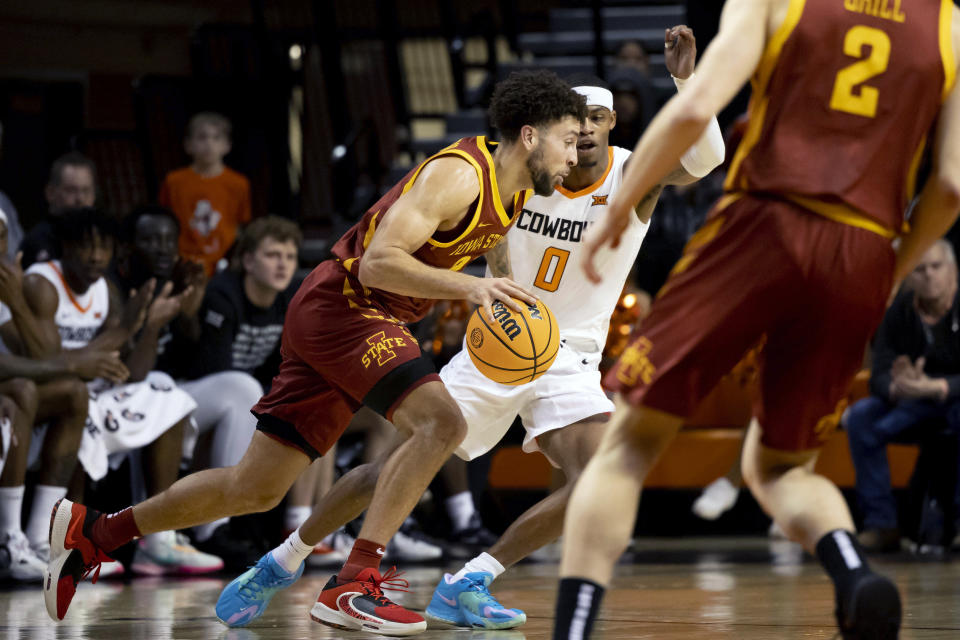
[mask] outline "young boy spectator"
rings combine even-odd
[[[192,159],[192,165],[170,172],[165,178],[159,194],[160,203],[174,212],[180,222],[179,255],[203,265],[208,277],[214,274],[218,263],[232,246],[240,226],[249,222],[251,217],[250,185],[246,177],[224,165],[224,157],[230,152],[230,121],[218,113],[202,112],[191,117],[185,142],[185,150]]]

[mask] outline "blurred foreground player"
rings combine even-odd
[[[829,419],[861,361],[867,340],[879,322],[892,287],[908,274],[927,248],[950,227],[960,206],[960,101],[954,88],[958,17],[950,0],[880,3],[822,0],[730,0],[725,8],[719,33],[703,58],[699,75],[659,113],[639,143],[621,189],[588,244],[587,274],[599,281],[592,257],[603,245],[616,244],[632,216],[632,205],[659,182],[706,126],[711,114],[724,107],[752,73],[753,89],[749,126],[728,174],[727,191],[690,243],[635,339],[605,379],[618,393],[616,411],[598,451],[579,480],[567,514],[554,639],[588,638],[613,567],[631,537],[643,478],[698,403],[764,333],[768,337],[760,370],[760,397],[743,456],[743,476],[759,502],[787,534],[817,556],[836,586],[836,617],[844,638],[880,640],[898,637],[901,603],[895,584],[871,570],[856,539],[847,506],[835,485],[805,468],[829,434]],[[890,240],[903,229],[904,212],[914,193],[916,169],[933,125],[932,170],[896,254]]]
[[[514,223],[530,189],[549,194],[575,164],[579,122],[585,114],[583,99],[552,73],[513,74],[497,88],[491,106],[491,118],[503,135],[504,144],[491,143],[484,137],[464,138],[421,164],[389,192],[333,248],[335,258],[323,263],[306,279],[288,309],[282,340],[283,363],[269,393],[253,408],[259,419],[258,430],[244,458],[234,467],[208,470],[186,477],[157,497],[108,517],[65,500],[60,503],[51,522],[51,560],[44,588],[49,615],[62,620],[83,573],[94,569],[110,550],[135,537],[153,531],[192,526],[226,516],[266,510],[276,505],[303,469],[332,446],[363,404],[386,416],[407,440],[384,462],[362,530],[343,569],[329,581],[310,613],[316,621],[347,629],[364,629],[390,635],[410,635],[426,629],[424,618],[389,601],[380,588],[397,583],[392,570],[382,577],[378,570],[385,547],[465,433],[464,418],[404,323],[424,317],[435,299],[465,299],[482,307],[490,322],[495,298],[519,310],[515,297],[533,303],[535,298],[508,278],[477,278],[459,272],[468,262],[493,247]],[[277,553],[266,554],[253,570],[259,576],[249,588],[272,590],[297,577],[317,540],[303,541],[295,531]],[[352,501],[341,506],[355,517],[363,507]],[[349,473],[330,490],[334,493],[350,482]],[[259,607],[252,606],[239,614],[254,617]],[[342,522],[343,512],[329,515]]]

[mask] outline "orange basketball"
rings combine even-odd
[[[475,366],[487,377],[496,382],[509,385],[519,385],[533,381],[546,372],[556,358],[559,348],[559,334],[555,316],[541,300],[534,307],[518,300],[524,311],[520,315],[499,301],[495,301],[492,308],[495,321],[491,326],[477,308],[469,319],[466,332],[468,352]]]

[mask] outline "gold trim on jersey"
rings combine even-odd
[[[456,148],[462,141],[458,141],[425,160],[417,169],[402,189],[401,195],[406,194],[413,185],[423,168],[432,161],[441,157],[453,155],[461,157],[470,163],[477,173],[480,189],[476,207],[472,215],[472,219],[465,231],[452,241],[448,242],[439,242],[432,237],[428,238],[428,243],[434,246],[444,248],[455,245],[468,235],[478,224],[483,204],[484,189],[483,170],[478,161],[465,151]]]
[[[600,178],[592,184],[575,192],[566,189],[562,184],[557,186],[555,190],[571,200],[591,193],[599,188],[603,185],[612,169],[614,158],[614,151],[612,146],[608,146],[608,163],[604,172]]]
[[[939,40],[940,50],[944,72],[944,83],[942,95],[942,100],[945,100],[955,84],[956,76],[956,65],[955,52],[952,34],[953,17],[954,7],[953,0],[941,0],[941,6],[939,20]]]
[[[908,170],[906,182],[906,193],[908,201],[914,198],[916,190],[916,180],[919,167],[927,141],[927,136],[923,136],[913,156]]]
[[[493,158],[490,154],[486,146],[486,136],[477,136],[477,146],[488,163],[490,184],[492,188],[492,197],[495,210],[502,223],[505,227],[509,227],[513,219],[506,214],[500,195]],[[516,209],[513,214],[516,215]]]
[[[365,251],[368,247],[372,239],[375,232],[377,218],[380,212],[379,209],[371,218],[366,232],[364,236],[363,243],[363,248]]]
[[[805,5],[805,0],[790,0],[784,21],[770,39],[758,65],[751,82],[753,91],[751,106],[750,117],[747,129],[732,162],[724,188],[731,191],[738,189],[744,189],[748,187],[742,179],[739,185],[733,184],[739,173],[740,165],[759,140],[769,99],[766,94],[768,84],[785,43],[799,22]]]
[[[886,227],[853,208],[847,205],[838,203],[828,203],[817,199],[791,194],[783,194],[784,198],[805,209],[826,218],[839,223],[858,228],[874,233],[888,239],[892,239],[897,236],[897,232]]]

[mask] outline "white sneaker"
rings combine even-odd
[[[388,544],[384,558],[392,561],[421,562],[439,559],[443,554],[442,548],[425,540],[416,538],[399,530]]]
[[[177,532],[167,531],[148,535],[138,541],[132,564],[133,573],[143,575],[167,575],[172,574],[193,575],[220,571],[223,567],[223,561],[219,557],[201,552],[190,545],[186,536]]]
[[[25,535],[21,530],[4,533],[0,547],[4,547],[11,563],[1,571],[4,576],[18,581],[33,582],[42,582],[46,569],[46,563],[33,552]]]
[[[307,558],[307,565],[314,567],[340,566],[345,563],[352,549],[355,539],[341,529],[323,539],[314,549],[313,553]]]
[[[726,477],[721,477],[708,485],[694,503],[692,507],[693,513],[704,520],[715,520],[735,505],[739,495],[739,490]]]

